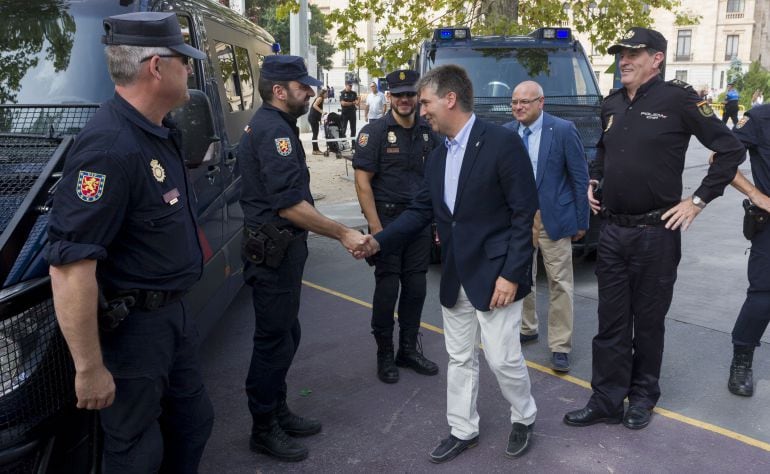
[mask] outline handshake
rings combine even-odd
[[[380,246],[376,239],[370,234],[363,234],[353,229],[348,228],[340,238],[340,242],[355,259],[364,259],[372,256],[380,251]]]

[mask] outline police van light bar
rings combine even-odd
[[[571,41],[572,37],[570,28],[552,28],[541,28],[532,33],[531,35],[542,39],[564,41]]]
[[[471,35],[470,34],[470,28],[441,28],[434,31],[434,40],[444,41],[461,40],[469,39]]]

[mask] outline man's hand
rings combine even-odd
[[[501,308],[507,306],[513,302],[519,285],[510,281],[502,277],[498,277],[495,284],[495,287],[490,304],[490,309]]]
[[[694,204],[691,197],[689,197],[684,199],[674,207],[670,209],[661,216],[661,220],[667,221],[665,225],[666,228],[672,230],[677,230],[681,225],[682,231],[686,231],[695,218],[700,213],[702,209]]]
[[[358,252],[354,252],[354,257],[359,258],[363,258],[370,257],[380,251],[380,246],[376,239],[374,238],[372,234],[367,234],[362,236],[361,235],[360,245],[357,251]]]
[[[757,206],[770,213],[770,197],[769,197],[758,190],[752,195],[751,199],[752,203]]]
[[[594,196],[594,190],[598,187],[599,183],[597,180],[589,180],[589,185],[587,191],[587,195],[590,207],[593,213],[594,214],[598,214],[601,209],[601,203]]]
[[[339,240],[342,245],[352,254],[360,248],[362,237],[362,234],[355,230],[350,228],[346,228],[342,234]]]
[[[91,369],[76,372],[75,379],[75,388],[77,399],[77,407],[90,410],[99,410],[110,406],[113,402],[115,398],[115,386],[113,378],[111,374],[104,365],[100,365]]]
[[[574,242],[578,241],[583,238],[586,234],[586,230],[578,230],[576,234],[574,236],[573,235],[571,240]]]

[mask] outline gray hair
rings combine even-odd
[[[457,102],[461,110],[465,112],[472,112],[474,105],[473,86],[466,72],[462,67],[452,64],[447,64],[432,69],[420,78],[416,87],[418,91],[428,87],[432,89],[438,97],[443,98],[450,92],[455,92]]]
[[[141,61],[146,58],[156,55],[169,55],[178,54],[165,47],[149,47],[122,45],[109,45],[105,47],[105,52],[107,59],[109,73],[113,82],[117,85],[122,86],[126,86],[131,84],[136,80],[141,68]]]

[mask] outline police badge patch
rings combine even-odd
[[[606,128],[605,127],[604,132],[608,132],[611,127],[613,123],[613,119],[614,115],[610,115],[608,120]]]
[[[157,181],[162,183],[166,179],[166,174],[164,168],[160,164],[158,160],[154,159],[149,163],[154,177]]]
[[[364,147],[366,147],[368,143],[369,134],[367,133],[360,133],[358,138],[358,142],[359,146]]]
[[[76,191],[78,197],[85,202],[93,202],[98,200],[102,196],[107,175],[80,170],[79,173]]]
[[[277,138],[274,140],[275,142],[276,149],[279,155],[283,156],[287,156],[291,154],[292,150],[290,139],[287,137],[283,137],[281,138]]]
[[[709,117],[714,116],[714,113],[708,102],[704,100],[697,103],[696,105],[700,114],[704,116],[705,117]]]
[[[747,116],[743,116],[738,122],[735,127],[737,129],[741,128],[748,122],[750,118]]]
[[[388,143],[393,144],[394,144],[397,142],[397,138],[394,132],[393,131],[389,131],[387,135],[387,139]]]

